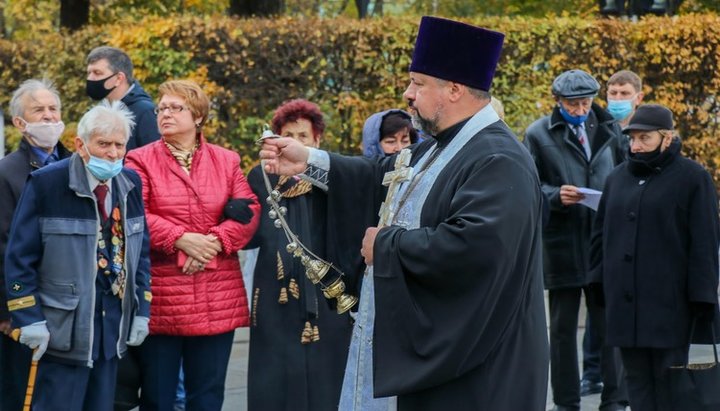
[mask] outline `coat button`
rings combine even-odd
[[[624,295],[624,297],[627,302],[631,302],[633,301],[633,297],[632,293],[628,292],[627,291]]]
[[[627,217],[628,217],[629,222],[630,221],[635,221],[636,217],[636,214],[633,212],[629,212]]]
[[[625,254],[624,257],[624,261],[629,262],[633,260],[633,256],[630,254]]]

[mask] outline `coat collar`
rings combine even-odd
[[[31,146],[23,136],[20,142],[18,150],[26,153],[26,157],[30,165],[33,169],[37,169],[42,168],[43,164],[37,157]],[[62,143],[58,142],[57,147],[58,154],[59,160],[69,157],[72,154]]]

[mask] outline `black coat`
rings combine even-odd
[[[571,185],[590,188],[602,191],[605,180],[615,166],[624,159],[626,151],[626,142],[613,118],[598,105],[594,103],[585,126],[592,150],[591,160],[587,160],[584,150],[566,121],[562,118],[557,107],[553,110],[552,114],[535,121],[527,129],[524,143],[532,155],[539,174],[543,192],[548,200],[550,211],[550,216],[543,230],[543,259],[545,288],[552,289],[571,287],[580,287],[586,285],[589,266],[589,245],[592,223],[593,211],[587,207],[579,204],[568,206],[562,205],[559,194],[561,185]]]
[[[42,167],[42,163],[38,160],[29,143],[24,138],[17,150],[0,160],[0,320],[9,320],[10,316],[7,307],[7,301],[4,283],[5,276],[4,267],[5,252],[8,242],[9,231],[15,209],[28,177],[31,172]],[[59,142],[57,146],[60,159],[68,157],[72,154]]]
[[[593,261],[592,282],[602,283],[606,308],[607,332],[607,343],[614,346],[661,348],[681,347],[687,343],[691,317],[690,304],[694,302],[718,304],[718,250],[720,238],[720,223],[718,219],[718,199],[712,179],[704,167],[679,155],[680,143],[676,140],[663,154],[665,159],[645,172],[639,172],[632,159],[615,169],[608,178],[595,221],[592,241]]]
[[[420,212],[420,228],[412,229],[390,226],[379,231],[374,244],[374,300],[376,311],[373,345],[374,392],[376,396],[398,395],[398,410],[539,410],[545,408],[548,365],[547,330],[543,305],[541,262],[541,191],[532,160],[505,123],[497,121],[476,134],[449,162],[433,183]],[[386,157],[378,165],[369,160],[331,155],[329,202],[342,201],[346,209],[373,209],[369,203],[385,172],[394,164],[395,157]],[[436,136],[439,147],[448,146],[464,123],[459,123]],[[413,146],[412,166],[435,142],[427,140]],[[365,193],[364,201],[355,196],[354,192]]]
[[[319,285],[314,285],[307,279],[304,268],[298,258],[293,258],[285,248],[288,242],[284,232],[275,227],[268,214],[270,207],[265,201],[261,201],[262,208],[259,227],[248,248],[260,247],[254,273],[251,315],[247,394],[249,410],[305,411],[337,409],[352,330],[352,324],[348,313],[339,315],[323,295]],[[327,258],[327,228],[324,222],[326,211],[326,194],[316,187],[310,193],[282,198],[279,203],[287,208],[286,222],[301,241],[317,255]],[[248,173],[247,179],[254,193],[262,200],[269,195],[264,183],[261,169],[259,165]],[[362,230],[347,247],[358,255],[351,261],[340,261],[330,255],[330,261],[348,273],[353,261],[358,262]],[[301,343],[301,334],[307,321],[318,329],[320,340],[305,344]],[[288,298],[283,304],[278,301],[283,288]],[[289,281],[294,281],[299,291],[293,295]],[[277,185],[278,177],[270,175],[271,188]],[[279,190],[284,193],[289,183]],[[282,260],[282,271],[277,267]],[[325,280],[330,278],[332,271]]]

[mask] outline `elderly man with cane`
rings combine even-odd
[[[123,168],[122,161],[133,121],[131,114],[121,103],[104,102],[90,109],[80,120],[75,144],[76,152],[71,157],[32,173],[25,187],[12,222],[5,260],[6,286],[13,325],[20,327],[19,341],[35,350],[32,359],[38,362],[36,390],[33,400],[33,410],[56,410],[61,403],[64,410],[112,410],[118,358],[126,352],[128,345],[140,345],[148,332],[149,305],[151,298],[149,287],[149,236],[145,221],[140,179],[133,171]]]

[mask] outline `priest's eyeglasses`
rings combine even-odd
[[[188,109],[187,107],[180,105],[167,105],[169,106],[157,107],[154,110],[154,114],[158,115],[165,112],[168,109],[171,114],[175,114],[183,111]]]

